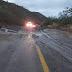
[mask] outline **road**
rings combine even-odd
[[[30,32],[16,33],[14,34],[10,33],[4,34],[0,34],[0,72],[72,72],[72,39],[69,38],[63,35],[51,30],[50,32],[50,30],[46,32],[44,31],[40,31]]]

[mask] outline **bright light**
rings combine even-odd
[[[32,24],[28,24],[30,25],[31,28],[32,26]]]
[[[32,27],[33,26],[31,22],[29,22],[25,25],[28,27]]]
[[[26,24],[27,28],[29,25],[30,24]]]
[[[26,27],[31,28],[35,28],[37,26],[35,25],[30,22],[29,21],[26,25]]]
[[[34,25],[31,27],[36,27],[36,25]]]

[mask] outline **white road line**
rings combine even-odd
[[[47,34],[42,31],[40,32],[45,35],[47,37],[51,39],[54,39],[51,37]]]

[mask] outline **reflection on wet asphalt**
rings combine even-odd
[[[39,56],[36,48],[36,44],[38,45],[42,53],[47,64],[49,68],[50,72],[72,72],[72,39],[69,38],[55,32],[49,32],[51,31],[45,32],[46,34],[45,36],[42,32],[38,31],[40,32],[30,32],[23,34],[0,34],[0,72],[44,72],[41,62],[39,58]]]
[[[25,34],[25,35],[23,34],[19,34],[15,35],[17,34],[9,36],[9,38],[5,39],[5,35],[4,38],[1,42],[0,40],[0,47],[1,45],[0,50],[0,72],[43,72],[43,69],[40,61],[39,58],[37,51],[35,47],[35,42],[32,38],[32,34],[31,33],[29,34]],[[10,42],[9,40],[10,38]]]

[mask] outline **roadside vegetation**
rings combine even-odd
[[[72,8],[67,7],[61,12],[59,14],[58,18],[54,17],[49,17],[47,18],[41,14],[37,12],[31,12],[27,9],[21,6],[19,6],[13,3],[6,2],[2,0],[0,0],[0,28],[4,26],[23,26],[29,21],[31,21],[35,24],[40,24],[40,26],[42,29],[45,28],[51,28],[58,29],[66,31],[72,32]]]
[[[46,21],[44,21],[40,24],[41,28],[47,28],[45,27],[49,28],[53,28],[62,30],[72,32],[72,8],[66,7],[63,11],[59,13],[59,17],[58,18],[54,17],[48,17]]]

